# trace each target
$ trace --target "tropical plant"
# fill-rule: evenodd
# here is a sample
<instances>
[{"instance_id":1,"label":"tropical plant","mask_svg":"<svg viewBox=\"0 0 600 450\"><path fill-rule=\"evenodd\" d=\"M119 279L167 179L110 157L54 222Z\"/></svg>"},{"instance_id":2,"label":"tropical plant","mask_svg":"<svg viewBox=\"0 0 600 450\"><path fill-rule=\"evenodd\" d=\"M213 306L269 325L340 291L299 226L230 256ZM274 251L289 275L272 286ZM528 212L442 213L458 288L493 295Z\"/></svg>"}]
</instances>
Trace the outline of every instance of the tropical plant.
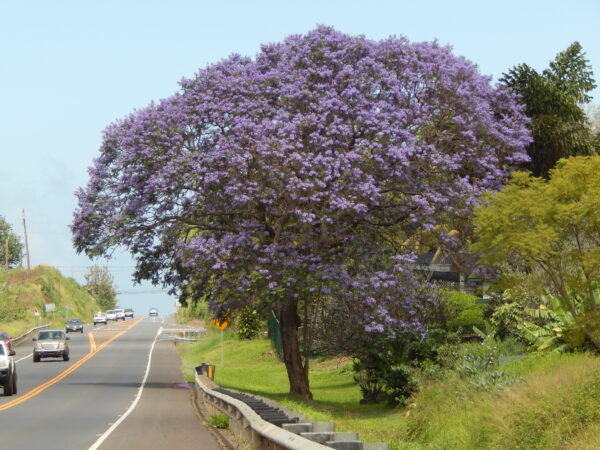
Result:
<instances>
[{"instance_id":1,"label":"tropical plant","mask_svg":"<svg viewBox=\"0 0 600 450\"><path fill-rule=\"evenodd\" d=\"M508 262L523 271L534 271L545 281L545 289L557 302L551 307L554 314L569 315L571 322L580 315L598 310L600 273L600 166L600 157L573 157L560 161L555 169L551 170L549 180L532 177L522 172L517 172L512 175L511 181L501 192L485 196L481 206L475 210L475 230L478 240L472 247L474 251L479 252L482 263L489 265Z\"/></svg>"}]
</instances>

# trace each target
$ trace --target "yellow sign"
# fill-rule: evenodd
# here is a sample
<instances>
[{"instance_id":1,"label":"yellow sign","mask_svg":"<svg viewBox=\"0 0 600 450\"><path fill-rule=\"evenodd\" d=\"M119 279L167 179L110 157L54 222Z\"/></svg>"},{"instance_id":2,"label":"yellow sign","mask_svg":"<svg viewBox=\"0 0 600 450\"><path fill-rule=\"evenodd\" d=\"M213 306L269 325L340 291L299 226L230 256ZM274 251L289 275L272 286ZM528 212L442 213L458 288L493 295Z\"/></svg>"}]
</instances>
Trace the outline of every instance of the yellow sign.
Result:
<instances>
[{"instance_id":1,"label":"yellow sign","mask_svg":"<svg viewBox=\"0 0 600 450\"><path fill-rule=\"evenodd\" d=\"M231 318L224 314L223 314L219 317L214 318L213 317L212 322L218 329L222 331L228 326L231 321Z\"/></svg>"}]
</instances>

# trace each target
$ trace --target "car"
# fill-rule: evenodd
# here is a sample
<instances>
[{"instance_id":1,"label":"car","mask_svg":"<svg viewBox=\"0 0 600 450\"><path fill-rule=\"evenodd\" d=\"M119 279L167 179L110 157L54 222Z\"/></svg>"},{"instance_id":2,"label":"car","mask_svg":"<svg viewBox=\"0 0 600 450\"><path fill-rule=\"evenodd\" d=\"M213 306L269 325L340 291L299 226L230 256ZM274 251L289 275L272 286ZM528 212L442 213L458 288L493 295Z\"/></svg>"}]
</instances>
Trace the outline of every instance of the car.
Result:
<instances>
[{"instance_id":1,"label":"car","mask_svg":"<svg viewBox=\"0 0 600 450\"><path fill-rule=\"evenodd\" d=\"M149 312L149 316L158 316L158 309L154 307L152 308L150 308Z\"/></svg>"},{"instance_id":2,"label":"car","mask_svg":"<svg viewBox=\"0 0 600 450\"><path fill-rule=\"evenodd\" d=\"M69 319L66 325L66 333L73 332L77 332L83 333L83 324L81 320L77 318L73 318Z\"/></svg>"},{"instance_id":3,"label":"car","mask_svg":"<svg viewBox=\"0 0 600 450\"><path fill-rule=\"evenodd\" d=\"M98 312L94 315L93 320L94 325L96 325L100 323L107 324L107 317L105 313L101 312Z\"/></svg>"},{"instance_id":4,"label":"car","mask_svg":"<svg viewBox=\"0 0 600 450\"><path fill-rule=\"evenodd\" d=\"M37 337L32 340L35 342L33 350L33 363L38 362L45 357L62 357L64 361L69 361L69 347L67 342L69 338L63 330L40 330Z\"/></svg>"},{"instance_id":5,"label":"car","mask_svg":"<svg viewBox=\"0 0 600 450\"><path fill-rule=\"evenodd\" d=\"M117 320L116 311L114 310L110 310L106 311L106 317L107 321L110 320Z\"/></svg>"},{"instance_id":6,"label":"car","mask_svg":"<svg viewBox=\"0 0 600 450\"><path fill-rule=\"evenodd\" d=\"M123 309L115 309L116 319L117 320L125 320L125 310Z\"/></svg>"},{"instance_id":7,"label":"car","mask_svg":"<svg viewBox=\"0 0 600 450\"><path fill-rule=\"evenodd\" d=\"M126 319L128 317L133 318L134 316L134 310L131 308L125 308L125 315Z\"/></svg>"},{"instance_id":8,"label":"car","mask_svg":"<svg viewBox=\"0 0 600 450\"><path fill-rule=\"evenodd\" d=\"M3 394L6 396L10 396L17 393L17 380L16 365L12 357L15 355L15 351L8 348L7 344L3 341L0 341L0 384L3 388Z\"/></svg>"},{"instance_id":9,"label":"car","mask_svg":"<svg viewBox=\"0 0 600 450\"><path fill-rule=\"evenodd\" d=\"M12 339L7 332L0 331L0 341L6 342L5 343L10 352L11 349L12 351Z\"/></svg>"}]
</instances>

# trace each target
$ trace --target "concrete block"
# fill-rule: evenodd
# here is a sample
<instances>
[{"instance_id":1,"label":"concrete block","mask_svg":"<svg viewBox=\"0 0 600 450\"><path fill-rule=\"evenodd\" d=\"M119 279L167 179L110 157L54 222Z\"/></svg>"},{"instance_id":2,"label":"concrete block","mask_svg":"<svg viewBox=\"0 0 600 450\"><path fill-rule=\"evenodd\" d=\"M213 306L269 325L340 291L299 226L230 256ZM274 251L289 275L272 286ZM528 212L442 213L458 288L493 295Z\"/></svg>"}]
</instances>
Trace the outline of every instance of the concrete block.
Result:
<instances>
[{"instance_id":1,"label":"concrete block","mask_svg":"<svg viewBox=\"0 0 600 450\"><path fill-rule=\"evenodd\" d=\"M338 432L340 433L332 432L304 432L299 435L312 441L324 444L329 441L351 441L358 440L358 433L354 432Z\"/></svg>"},{"instance_id":2,"label":"concrete block","mask_svg":"<svg viewBox=\"0 0 600 450\"><path fill-rule=\"evenodd\" d=\"M303 432L309 432L313 431L313 424L311 423L287 423L282 425L283 429L296 434L299 434Z\"/></svg>"},{"instance_id":3,"label":"concrete block","mask_svg":"<svg viewBox=\"0 0 600 450\"><path fill-rule=\"evenodd\" d=\"M301 432L300 435L301 436L312 441L317 442L321 444L325 444L325 442L335 440L334 433L332 432Z\"/></svg>"},{"instance_id":4,"label":"concrete block","mask_svg":"<svg viewBox=\"0 0 600 450\"><path fill-rule=\"evenodd\" d=\"M328 441L324 444L337 450L363 450L363 445L362 441L356 440L350 440L346 441Z\"/></svg>"},{"instance_id":5,"label":"concrete block","mask_svg":"<svg viewBox=\"0 0 600 450\"><path fill-rule=\"evenodd\" d=\"M335 422L330 422L312 421L313 427L312 431L315 432L335 432Z\"/></svg>"}]
</instances>

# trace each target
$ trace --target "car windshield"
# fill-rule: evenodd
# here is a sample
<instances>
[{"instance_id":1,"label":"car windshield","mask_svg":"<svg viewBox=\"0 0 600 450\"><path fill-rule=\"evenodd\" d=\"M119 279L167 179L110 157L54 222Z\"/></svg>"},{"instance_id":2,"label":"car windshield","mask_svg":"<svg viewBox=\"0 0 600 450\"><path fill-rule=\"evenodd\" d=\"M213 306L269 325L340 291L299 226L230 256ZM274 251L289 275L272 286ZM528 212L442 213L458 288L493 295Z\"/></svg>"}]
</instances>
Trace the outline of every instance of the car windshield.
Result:
<instances>
[{"instance_id":1,"label":"car windshield","mask_svg":"<svg viewBox=\"0 0 600 450\"><path fill-rule=\"evenodd\" d=\"M4 332L0 332L0 339L8 339L8 333Z\"/></svg>"},{"instance_id":2,"label":"car windshield","mask_svg":"<svg viewBox=\"0 0 600 450\"><path fill-rule=\"evenodd\" d=\"M62 339L63 335L62 331L43 331L39 333L39 339L41 340Z\"/></svg>"},{"instance_id":3,"label":"car windshield","mask_svg":"<svg viewBox=\"0 0 600 450\"><path fill-rule=\"evenodd\" d=\"M79 319L71 319L70 318L69 323L77 324L81 323L81 320Z\"/></svg>"},{"instance_id":4,"label":"car windshield","mask_svg":"<svg viewBox=\"0 0 600 450\"><path fill-rule=\"evenodd\" d=\"M4 346L2 345L0 345L0 355L4 355L5 354L4 351Z\"/></svg>"},{"instance_id":5,"label":"car windshield","mask_svg":"<svg viewBox=\"0 0 600 450\"><path fill-rule=\"evenodd\" d=\"M112 310L110 310L105 313L107 314L113 314L116 312Z\"/></svg>"}]
</instances>

